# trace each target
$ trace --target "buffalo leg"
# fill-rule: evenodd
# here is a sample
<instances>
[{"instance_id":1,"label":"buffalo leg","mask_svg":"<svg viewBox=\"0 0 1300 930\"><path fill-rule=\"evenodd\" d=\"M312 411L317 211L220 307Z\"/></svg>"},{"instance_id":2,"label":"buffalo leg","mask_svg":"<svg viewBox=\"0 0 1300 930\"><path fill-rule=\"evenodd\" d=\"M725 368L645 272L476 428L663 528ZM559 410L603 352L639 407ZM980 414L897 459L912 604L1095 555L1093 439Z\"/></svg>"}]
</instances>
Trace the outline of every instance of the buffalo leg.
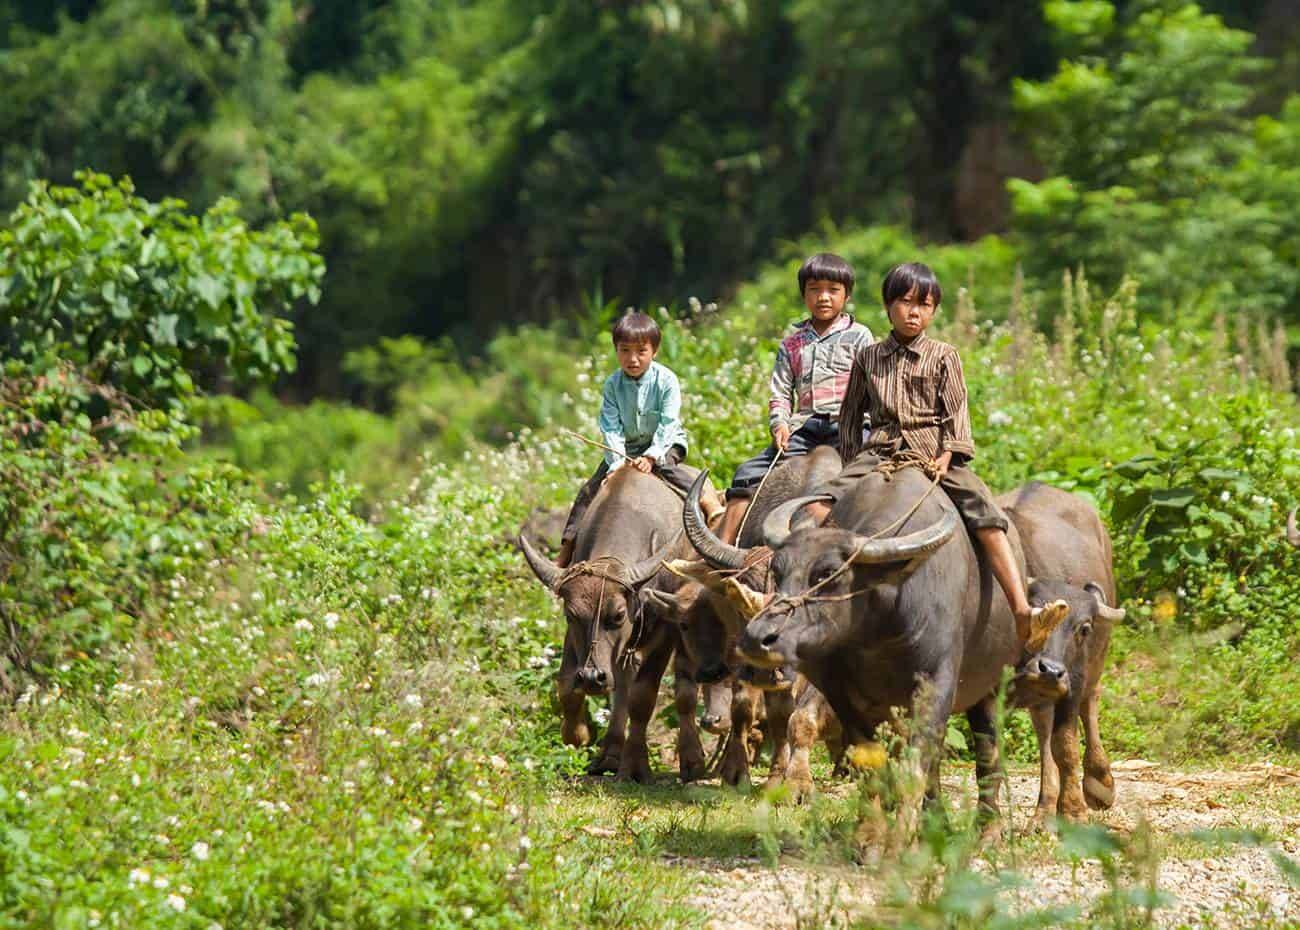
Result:
<instances>
[{"instance_id":1,"label":"buffalo leg","mask_svg":"<svg viewBox=\"0 0 1300 930\"><path fill-rule=\"evenodd\" d=\"M791 755L790 728L793 716L797 711L792 690L786 691L767 691L763 693L768 732L772 741L772 755L768 778L765 783L765 788L775 788L786 781Z\"/></svg>"},{"instance_id":2,"label":"buffalo leg","mask_svg":"<svg viewBox=\"0 0 1300 930\"><path fill-rule=\"evenodd\" d=\"M948 721L955 698L957 676L953 667L943 667L930 679L923 678L915 692L913 702L915 722L915 729L911 742L918 751L921 770L927 777L926 801L931 805L940 798L940 765Z\"/></svg>"},{"instance_id":3,"label":"buffalo leg","mask_svg":"<svg viewBox=\"0 0 1300 930\"><path fill-rule=\"evenodd\" d=\"M1115 798L1114 783L1107 754L1101 741L1098 721L1100 688L1095 684L1088 692L1082 703L1082 720L1084 728L1085 742L1083 791L1087 805L1096 810L1110 809Z\"/></svg>"},{"instance_id":4,"label":"buffalo leg","mask_svg":"<svg viewBox=\"0 0 1300 930\"><path fill-rule=\"evenodd\" d=\"M786 782L795 800L802 800L812 795L814 788L810 764L810 756L821 731L821 708L818 701L811 699L801 701L789 720L789 760L786 770Z\"/></svg>"},{"instance_id":5,"label":"buffalo leg","mask_svg":"<svg viewBox=\"0 0 1300 930\"><path fill-rule=\"evenodd\" d=\"M1061 787L1059 772L1051 743L1054 715L1054 704L1044 703L1027 709L1036 733L1040 760L1040 787L1034 819L1038 826L1045 826L1050 818L1056 813Z\"/></svg>"},{"instance_id":6,"label":"buffalo leg","mask_svg":"<svg viewBox=\"0 0 1300 930\"><path fill-rule=\"evenodd\" d=\"M561 712L561 732L563 743L579 748L591 743L593 723L587 710L585 695L574 689L574 678L578 665L576 653L566 633L563 655L556 681L558 700Z\"/></svg>"},{"instance_id":7,"label":"buffalo leg","mask_svg":"<svg viewBox=\"0 0 1300 930\"><path fill-rule=\"evenodd\" d=\"M673 642L666 637L644 651L642 660L628 691L627 712L629 727L616 779L646 784L652 780L652 771L649 764L646 730L653 713L660 683L673 651Z\"/></svg>"},{"instance_id":8,"label":"buffalo leg","mask_svg":"<svg viewBox=\"0 0 1300 930\"><path fill-rule=\"evenodd\" d=\"M979 806L978 821L986 826L996 823L1000 816L999 794L1004 782L1004 776L1001 770L995 722L996 702L994 696L988 696L970 707L966 713L975 741L976 776L978 789Z\"/></svg>"},{"instance_id":9,"label":"buffalo leg","mask_svg":"<svg viewBox=\"0 0 1300 930\"><path fill-rule=\"evenodd\" d=\"M683 783L691 782L703 777L707 767L695 717L699 694L699 687L686 667L687 663L682 652L677 650L674 657L674 703L678 718L678 737L677 741L680 777Z\"/></svg>"},{"instance_id":10,"label":"buffalo leg","mask_svg":"<svg viewBox=\"0 0 1300 930\"><path fill-rule=\"evenodd\" d=\"M1086 816L1086 807L1080 781L1078 724L1079 712L1078 702L1068 698L1056 703L1054 710L1052 737L1052 753L1059 770L1061 790L1057 811L1061 817L1074 821L1084 820Z\"/></svg>"},{"instance_id":11,"label":"buffalo leg","mask_svg":"<svg viewBox=\"0 0 1300 930\"><path fill-rule=\"evenodd\" d=\"M722 783L733 786L747 784L749 780L749 738L751 726L756 713L760 692L751 685L738 682L734 685L731 709L731 729L719 774Z\"/></svg>"},{"instance_id":12,"label":"buffalo leg","mask_svg":"<svg viewBox=\"0 0 1300 930\"><path fill-rule=\"evenodd\" d=\"M587 770L588 774L618 773L620 769L627 728L629 677L625 669L619 668L615 671L613 692L610 698L610 717L607 731L598 744L598 755L589 765Z\"/></svg>"}]
</instances>

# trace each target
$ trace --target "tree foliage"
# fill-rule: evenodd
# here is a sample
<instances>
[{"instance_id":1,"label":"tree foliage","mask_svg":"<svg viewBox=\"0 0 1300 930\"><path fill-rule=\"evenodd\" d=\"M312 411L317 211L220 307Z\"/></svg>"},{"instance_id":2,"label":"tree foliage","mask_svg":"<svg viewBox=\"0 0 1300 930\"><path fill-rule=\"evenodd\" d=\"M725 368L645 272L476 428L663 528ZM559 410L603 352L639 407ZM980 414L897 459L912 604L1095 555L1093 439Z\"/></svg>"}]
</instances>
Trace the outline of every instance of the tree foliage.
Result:
<instances>
[{"instance_id":1,"label":"tree foliage","mask_svg":"<svg viewBox=\"0 0 1300 930\"><path fill-rule=\"evenodd\" d=\"M134 195L130 181L115 182L103 175L79 173L77 189L37 184L0 231L0 343L7 355L38 373L54 370L60 362L70 362L91 382L111 386L150 403L179 401L194 391L193 377L226 375L237 383L265 380L294 367L294 339L285 312L297 300L317 301L324 267L314 250L318 240L313 222L302 214L255 231L238 217L235 202L222 199L201 216L190 215L182 201L170 199L155 204Z\"/></svg>"},{"instance_id":2,"label":"tree foliage","mask_svg":"<svg viewBox=\"0 0 1300 930\"><path fill-rule=\"evenodd\" d=\"M1250 54L1253 37L1192 6L1150 10L1124 22L1109 2L1049 3L1051 20L1075 52L1047 82L1017 81L1014 99L1027 134L1049 175L1041 181L1012 180L1014 219L1030 268L1050 277L1072 263L1084 263L1095 278L1113 286L1127 272L1142 279L1148 305L1182 306L1202 300L1249 306L1251 310L1300 312L1293 194L1295 121L1299 110L1294 99L1278 118L1261 117L1253 131L1246 112L1253 95L1251 80L1265 65Z\"/></svg>"}]
</instances>

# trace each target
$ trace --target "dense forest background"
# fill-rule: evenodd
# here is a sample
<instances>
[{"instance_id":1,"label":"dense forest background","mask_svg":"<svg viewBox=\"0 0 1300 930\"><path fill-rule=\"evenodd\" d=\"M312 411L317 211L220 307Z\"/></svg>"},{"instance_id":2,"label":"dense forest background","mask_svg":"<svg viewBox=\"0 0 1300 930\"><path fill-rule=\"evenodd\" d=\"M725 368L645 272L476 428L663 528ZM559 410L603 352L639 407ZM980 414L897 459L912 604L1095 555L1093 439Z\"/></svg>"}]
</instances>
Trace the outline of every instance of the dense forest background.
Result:
<instances>
[{"instance_id":1,"label":"dense forest background","mask_svg":"<svg viewBox=\"0 0 1300 930\"><path fill-rule=\"evenodd\" d=\"M328 273L321 302L295 310L299 370L280 385L282 396L373 397L374 365L345 357L386 337L444 338L444 355L480 354L500 327L584 315L607 304L683 306L687 295L724 300L785 242L855 228L897 226L924 243L974 242L993 235L1024 268L1030 289L1058 286L1062 270L1084 264L1095 283L1112 289L1126 272L1141 279L1144 312L1208 305L1253 313L1300 323L1300 3L1284 0L1205 3L1143 2L696 0L633 2L510 0L0 0L0 210L21 202L34 178L67 184L79 167L130 177L145 198L182 197L199 210L230 194L254 225L306 210L318 221Z\"/></svg>"}]
</instances>

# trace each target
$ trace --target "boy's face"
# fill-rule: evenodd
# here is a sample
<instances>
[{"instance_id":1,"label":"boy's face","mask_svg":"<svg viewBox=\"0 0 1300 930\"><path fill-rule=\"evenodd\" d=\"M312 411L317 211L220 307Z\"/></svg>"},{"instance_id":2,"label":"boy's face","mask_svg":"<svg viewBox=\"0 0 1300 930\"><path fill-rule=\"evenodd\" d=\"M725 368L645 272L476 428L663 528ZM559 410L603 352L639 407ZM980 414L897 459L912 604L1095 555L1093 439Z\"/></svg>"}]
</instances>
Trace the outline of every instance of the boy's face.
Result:
<instances>
[{"instance_id":1,"label":"boy's face","mask_svg":"<svg viewBox=\"0 0 1300 930\"><path fill-rule=\"evenodd\" d=\"M628 342L620 342L616 344L616 353L620 367L625 374L633 379L638 378L646 372L657 353L657 349L649 341L636 343Z\"/></svg>"},{"instance_id":2,"label":"boy's face","mask_svg":"<svg viewBox=\"0 0 1300 930\"><path fill-rule=\"evenodd\" d=\"M887 309L888 316L895 333L905 341L912 339L925 331L932 321L936 308L933 296L929 294L923 298L917 297L917 290L914 286L907 294L893 302Z\"/></svg>"},{"instance_id":3,"label":"boy's face","mask_svg":"<svg viewBox=\"0 0 1300 930\"><path fill-rule=\"evenodd\" d=\"M843 310L848 298L848 293L842 282L820 279L811 279L806 282L804 289L804 298L805 304L813 320L820 323L827 323L836 319Z\"/></svg>"}]
</instances>

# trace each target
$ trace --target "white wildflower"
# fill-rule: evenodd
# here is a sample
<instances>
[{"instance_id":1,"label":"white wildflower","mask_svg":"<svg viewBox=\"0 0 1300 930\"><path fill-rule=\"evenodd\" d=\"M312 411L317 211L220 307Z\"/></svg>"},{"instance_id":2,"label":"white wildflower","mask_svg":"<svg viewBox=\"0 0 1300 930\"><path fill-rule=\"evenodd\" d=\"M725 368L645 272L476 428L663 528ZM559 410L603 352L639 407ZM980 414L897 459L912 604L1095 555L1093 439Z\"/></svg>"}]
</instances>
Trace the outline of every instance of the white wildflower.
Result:
<instances>
[{"instance_id":1,"label":"white wildflower","mask_svg":"<svg viewBox=\"0 0 1300 930\"><path fill-rule=\"evenodd\" d=\"M322 619L324 626L329 630L333 630L336 626L339 620L339 614L332 611L325 614Z\"/></svg>"},{"instance_id":2,"label":"white wildflower","mask_svg":"<svg viewBox=\"0 0 1300 930\"><path fill-rule=\"evenodd\" d=\"M403 700L408 707L417 709L423 707L423 702L421 696L415 693L408 693Z\"/></svg>"},{"instance_id":3,"label":"white wildflower","mask_svg":"<svg viewBox=\"0 0 1300 930\"><path fill-rule=\"evenodd\" d=\"M166 901L167 905L177 912L184 912L186 909L186 899L180 895L174 893L167 896Z\"/></svg>"},{"instance_id":4,"label":"white wildflower","mask_svg":"<svg viewBox=\"0 0 1300 930\"><path fill-rule=\"evenodd\" d=\"M471 906L466 905L461 907L461 912L464 919L469 920L475 916L475 909Z\"/></svg>"},{"instance_id":5,"label":"white wildflower","mask_svg":"<svg viewBox=\"0 0 1300 930\"><path fill-rule=\"evenodd\" d=\"M206 842L200 841L196 841L192 846L190 852L193 858L199 861L206 861L210 855L210 847Z\"/></svg>"},{"instance_id":6,"label":"white wildflower","mask_svg":"<svg viewBox=\"0 0 1300 930\"><path fill-rule=\"evenodd\" d=\"M324 685L328 680L326 675L318 672L310 675L305 679L304 684L308 687L318 687Z\"/></svg>"},{"instance_id":7,"label":"white wildflower","mask_svg":"<svg viewBox=\"0 0 1300 930\"><path fill-rule=\"evenodd\" d=\"M603 726L607 724L610 718L610 713L609 709L605 707L600 707L593 714L593 718L597 724Z\"/></svg>"},{"instance_id":8,"label":"white wildflower","mask_svg":"<svg viewBox=\"0 0 1300 930\"><path fill-rule=\"evenodd\" d=\"M502 756L494 754L488 760L490 765L495 769L499 771L504 770L508 767L508 763Z\"/></svg>"},{"instance_id":9,"label":"white wildflower","mask_svg":"<svg viewBox=\"0 0 1300 930\"><path fill-rule=\"evenodd\" d=\"M519 840L519 848L526 851L532 847L532 839L526 835L522 835Z\"/></svg>"},{"instance_id":10,"label":"white wildflower","mask_svg":"<svg viewBox=\"0 0 1300 930\"><path fill-rule=\"evenodd\" d=\"M991 412L988 416L988 425L995 427L1001 427L1010 425L1013 421L1013 418L1003 410L998 409Z\"/></svg>"},{"instance_id":11,"label":"white wildflower","mask_svg":"<svg viewBox=\"0 0 1300 930\"><path fill-rule=\"evenodd\" d=\"M148 870L143 868L133 868L128 875L128 880L130 885L143 884L149 884L151 876Z\"/></svg>"},{"instance_id":12,"label":"white wildflower","mask_svg":"<svg viewBox=\"0 0 1300 930\"><path fill-rule=\"evenodd\" d=\"M1224 503L1229 502L1231 498L1231 494L1228 490L1224 490L1220 496L1220 501Z\"/></svg>"},{"instance_id":13,"label":"white wildflower","mask_svg":"<svg viewBox=\"0 0 1300 930\"><path fill-rule=\"evenodd\" d=\"M303 618L295 622L294 625L295 630L308 633L313 631L313 626L309 620Z\"/></svg>"}]
</instances>

